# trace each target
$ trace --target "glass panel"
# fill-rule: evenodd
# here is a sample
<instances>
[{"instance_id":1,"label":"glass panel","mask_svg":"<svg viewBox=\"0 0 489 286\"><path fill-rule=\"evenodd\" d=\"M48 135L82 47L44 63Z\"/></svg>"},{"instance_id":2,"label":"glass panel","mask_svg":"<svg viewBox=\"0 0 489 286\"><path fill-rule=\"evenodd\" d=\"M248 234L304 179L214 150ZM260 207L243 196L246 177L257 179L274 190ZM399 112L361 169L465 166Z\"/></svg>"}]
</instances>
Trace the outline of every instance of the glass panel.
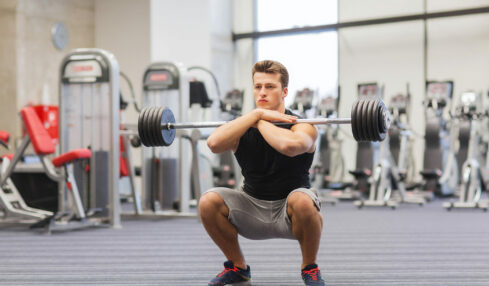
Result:
<instances>
[{"instance_id":1,"label":"glass panel","mask_svg":"<svg viewBox=\"0 0 489 286\"><path fill-rule=\"evenodd\" d=\"M338 18L337 13L337 0L303 0L299 1L295 0L256 0L257 22L257 31L264 31L284 29L296 27L322 25L336 23Z\"/></svg>"},{"instance_id":2,"label":"glass panel","mask_svg":"<svg viewBox=\"0 0 489 286\"><path fill-rule=\"evenodd\" d=\"M289 107L292 103L297 91L308 88L314 91L316 96L323 97L327 95L332 95L336 96L338 75L338 63L337 32L322 32L324 33L295 35L293 36L262 38L257 40L257 60L263 60L267 59L279 61L288 69L289 75L289 93L286 99L286 107ZM318 98L314 100L317 102Z\"/></svg>"}]
</instances>

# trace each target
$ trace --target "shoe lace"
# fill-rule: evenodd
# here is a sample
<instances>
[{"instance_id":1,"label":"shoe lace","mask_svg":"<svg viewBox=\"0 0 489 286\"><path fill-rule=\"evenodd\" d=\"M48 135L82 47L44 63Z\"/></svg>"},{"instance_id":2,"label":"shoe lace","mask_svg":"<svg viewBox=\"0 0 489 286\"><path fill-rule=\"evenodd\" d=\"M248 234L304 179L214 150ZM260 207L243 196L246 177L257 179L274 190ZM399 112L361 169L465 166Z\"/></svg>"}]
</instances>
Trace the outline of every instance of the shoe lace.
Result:
<instances>
[{"instance_id":1,"label":"shoe lace","mask_svg":"<svg viewBox=\"0 0 489 286\"><path fill-rule=\"evenodd\" d=\"M239 271L239 269L237 267L229 268L226 267L217 277L221 277L227 273L231 271L235 272L236 273L240 272Z\"/></svg>"},{"instance_id":2,"label":"shoe lace","mask_svg":"<svg viewBox=\"0 0 489 286\"><path fill-rule=\"evenodd\" d=\"M307 270L303 270L303 273L312 279L312 280L317 281L318 279L318 272L319 272L318 268L314 268L314 269Z\"/></svg>"}]
</instances>

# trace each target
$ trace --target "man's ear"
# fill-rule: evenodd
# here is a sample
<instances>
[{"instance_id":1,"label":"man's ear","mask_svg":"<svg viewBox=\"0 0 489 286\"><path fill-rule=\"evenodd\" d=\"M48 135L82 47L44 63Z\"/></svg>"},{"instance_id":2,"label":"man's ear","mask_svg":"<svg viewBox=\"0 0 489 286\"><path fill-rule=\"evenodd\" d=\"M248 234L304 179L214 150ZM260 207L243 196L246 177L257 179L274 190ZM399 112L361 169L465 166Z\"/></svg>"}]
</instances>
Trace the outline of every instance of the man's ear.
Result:
<instances>
[{"instance_id":1,"label":"man's ear","mask_svg":"<svg viewBox=\"0 0 489 286\"><path fill-rule=\"evenodd\" d=\"M285 98L288 94L288 89L286 86L283 90L283 94L282 98Z\"/></svg>"}]
</instances>

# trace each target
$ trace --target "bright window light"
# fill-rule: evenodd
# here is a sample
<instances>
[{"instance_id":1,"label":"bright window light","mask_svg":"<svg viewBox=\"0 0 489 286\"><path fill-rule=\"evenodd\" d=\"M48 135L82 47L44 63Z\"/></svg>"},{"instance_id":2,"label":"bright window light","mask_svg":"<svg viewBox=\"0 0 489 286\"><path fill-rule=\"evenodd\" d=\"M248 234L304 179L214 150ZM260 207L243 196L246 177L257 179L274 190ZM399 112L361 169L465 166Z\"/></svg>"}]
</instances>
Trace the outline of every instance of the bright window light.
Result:
<instances>
[{"instance_id":1,"label":"bright window light","mask_svg":"<svg viewBox=\"0 0 489 286\"><path fill-rule=\"evenodd\" d=\"M321 32L319 33L309 33L287 36L279 36L259 38L256 42L256 60L276 60L285 65L289 72L289 94L286 100L286 106L290 106L297 92L305 88L315 91L317 103L320 98L327 96L337 96L338 68L338 41L337 32ZM337 1L311 0L295 1L291 0L257 0L257 26L259 31L273 30L310 25L320 25L337 22Z\"/></svg>"},{"instance_id":2,"label":"bright window light","mask_svg":"<svg viewBox=\"0 0 489 286\"><path fill-rule=\"evenodd\" d=\"M257 22L257 30L260 31L276 30L297 27L322 25L336 23L338 19L338 9L337 0L256 0Z\"/></svg>"},{"instance_id":3,"label":"bright window light","mask_svg":"<svg viewBox=\"0 0 489 286\"><path fill-rule=\"evenodd\" d=\"M266 59L279 61L286 67L289 73L289 94L286 99L286 106L292 104L296 92L305 88L315 91L317 99L327 96L337 96L338 65L337 32L324 32L326 33L297 35L293 36L264 38L259 39L257 43L257 61Z\"/></svg>"}]
</instances>

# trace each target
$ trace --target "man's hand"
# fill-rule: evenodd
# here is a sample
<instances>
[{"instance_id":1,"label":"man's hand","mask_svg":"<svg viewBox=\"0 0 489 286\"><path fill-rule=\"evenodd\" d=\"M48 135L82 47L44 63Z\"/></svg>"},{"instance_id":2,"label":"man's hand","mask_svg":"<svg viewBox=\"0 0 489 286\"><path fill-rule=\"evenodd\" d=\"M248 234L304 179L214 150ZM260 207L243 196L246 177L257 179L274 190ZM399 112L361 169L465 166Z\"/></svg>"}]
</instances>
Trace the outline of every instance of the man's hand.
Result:
<instances>
[{"instance_id":1,"label":"man's hand","mask_svg":"<svg viewBox=\"0 0 489 286\"><path fill-rule=\"evenodd\" d=\"M252 126L257 129L257 124L259 120L263 120L271 122L281 122L292 123L296 122L297 118L296 116L290 115L285 114L278 111L259 108L255 109L260 115L260 119Z\"/></svg>"}]
</instances>

